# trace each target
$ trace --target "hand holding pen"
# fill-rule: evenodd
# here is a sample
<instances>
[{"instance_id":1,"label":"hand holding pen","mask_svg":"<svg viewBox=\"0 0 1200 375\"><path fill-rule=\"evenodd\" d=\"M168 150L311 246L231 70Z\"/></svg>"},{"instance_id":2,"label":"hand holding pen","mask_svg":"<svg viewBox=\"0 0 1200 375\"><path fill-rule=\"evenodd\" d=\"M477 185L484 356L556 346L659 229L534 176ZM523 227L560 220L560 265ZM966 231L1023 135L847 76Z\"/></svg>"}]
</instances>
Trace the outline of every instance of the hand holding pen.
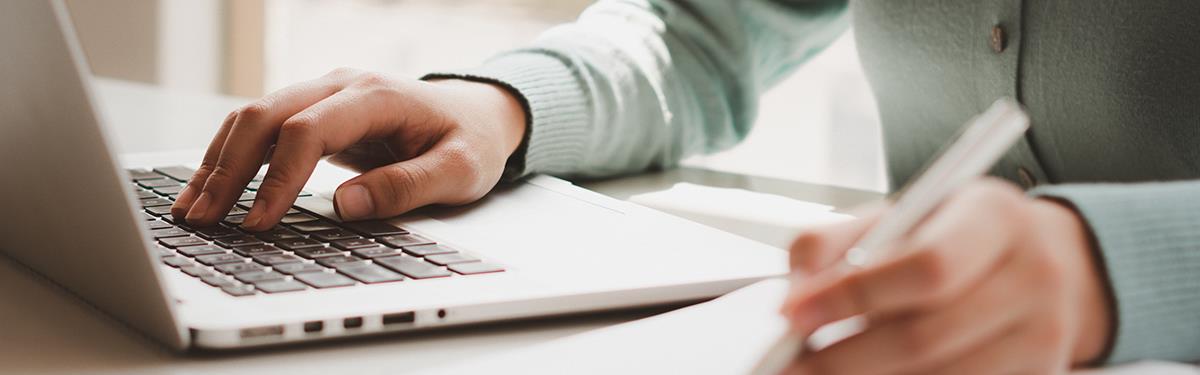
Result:
<instances>
[{"instance_id":1,"label":"hand holding pen","mask_svg":"<svg viewBox=\"0 0 1200 375\"><path fill-rule=\"evenodd\" d=\"M1071 208L1052 200L1031 198L1009 183L978 177L1024 133L1029 120L1014 102L1002 100L964 129L962 136L942 153L912 185L908 186L890 208L864 219L815 229L801 235L792 246L791 267L810 276L794 284L781 313L789 319L792 331L766 354L755 373L820 374L934 374L1047 373L1100 358L1111 332L1108 299L1090 248L1086 226ZM823 325L858 316L866 317L867 327L862 332L819 350L797 355L803 339Z\"/></svg>"}]
</instances>

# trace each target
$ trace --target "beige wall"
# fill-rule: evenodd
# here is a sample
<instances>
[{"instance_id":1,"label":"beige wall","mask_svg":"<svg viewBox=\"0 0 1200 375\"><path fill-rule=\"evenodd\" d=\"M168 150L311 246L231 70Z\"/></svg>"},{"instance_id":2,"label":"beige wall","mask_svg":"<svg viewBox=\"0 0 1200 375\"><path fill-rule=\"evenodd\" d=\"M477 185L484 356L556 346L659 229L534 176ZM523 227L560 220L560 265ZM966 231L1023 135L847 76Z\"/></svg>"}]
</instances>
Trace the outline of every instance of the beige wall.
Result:
<instances>
[{"instance_id":1,"label":"beige wall","mask_svg":"<svg viewBox=\"0 0 1200 375\"><path fill-rule=\"evenodd\" d=\"M108 0L100 1L78 0L68 0L67 4L72 16L80 40L94 74L103 76L150 83L156 83L158 79L158 16L159 4L158 0Z\"/></svg>"}]
</instances>

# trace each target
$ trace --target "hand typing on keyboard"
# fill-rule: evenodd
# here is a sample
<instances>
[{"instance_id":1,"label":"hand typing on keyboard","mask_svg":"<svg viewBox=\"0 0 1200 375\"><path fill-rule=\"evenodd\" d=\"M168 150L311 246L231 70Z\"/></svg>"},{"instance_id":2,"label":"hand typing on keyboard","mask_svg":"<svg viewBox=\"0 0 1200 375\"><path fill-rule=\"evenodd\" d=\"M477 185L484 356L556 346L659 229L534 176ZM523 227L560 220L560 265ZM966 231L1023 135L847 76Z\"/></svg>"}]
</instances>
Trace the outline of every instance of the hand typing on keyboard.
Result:
<instances>
[{"instance_id":1,"label":"hand typing on keyboard","mask_svg":"<svg viewBox=\"0 0 1200 375\"><path fill-rule=\"evenodd\" d=\"M297 84L271 94L228 115L210 145L198 170L190 178L169 210L171 215L197 227L208 227L222 221L244 194L243 188L251 184L264 161L271 163L259 186L251 208L241 221L241 227L255 232L273 228L288 212L320 158L331 155L330 161L363 173L339 186L335 194L335 206L343 221L390 217L427 204L465 204L481 198L498 182L508 158L524 138L526 115L515 97L503 88L487 84L455 80L428 82L396 79L377 74L341 68L315 80Z\"/></svg>"}]
</instances>

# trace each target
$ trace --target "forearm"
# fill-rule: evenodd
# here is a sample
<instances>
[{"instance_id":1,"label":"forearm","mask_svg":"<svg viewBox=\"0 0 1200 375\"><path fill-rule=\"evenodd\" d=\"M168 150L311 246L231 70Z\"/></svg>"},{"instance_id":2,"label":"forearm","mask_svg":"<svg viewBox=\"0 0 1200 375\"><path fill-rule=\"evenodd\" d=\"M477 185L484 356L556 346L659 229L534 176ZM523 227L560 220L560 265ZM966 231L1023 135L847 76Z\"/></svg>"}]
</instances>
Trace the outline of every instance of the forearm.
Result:
<instances>
[{"instance_id":1,"label":"forearm","mask_svg":"<svg viewBox=\"0 0 1200 375\"><path fill-rule=\"evenodd\" d=\"M745 136L753 122L759 94L801 62L820 50L845 28L844 1L745 2L609 1L594 4L575 23L559 26L544 34L530 47L506 53L473 70L431 76L465 78L492 82L508 87L525 102L530 126L526 143L510 162L510 177L530 173L597 176L672 166L688 155L728 148Z\"/></svg>"}]
</instances>

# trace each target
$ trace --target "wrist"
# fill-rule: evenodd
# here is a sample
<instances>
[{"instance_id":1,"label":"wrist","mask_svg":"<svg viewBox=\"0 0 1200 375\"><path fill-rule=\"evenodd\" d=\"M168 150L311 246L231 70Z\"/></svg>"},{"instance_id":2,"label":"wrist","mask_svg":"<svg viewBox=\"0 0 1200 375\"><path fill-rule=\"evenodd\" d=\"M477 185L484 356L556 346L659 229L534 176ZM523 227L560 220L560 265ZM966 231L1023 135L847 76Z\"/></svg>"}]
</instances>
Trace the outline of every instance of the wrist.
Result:
<instances>
[{"instance_id":1,"label":"wrist","mask_svg":"<svg viewBox=\"0 0 1200 375\"><path fill-rule=\"evenodd\" d=\"M1087 365L1095 362L1103 356L1107 348L1112 332L1112 314L1110 297L1107 292L1106 281L1096 257L1097 253L1091 243L1089 230L1084 221L1073 208L1055 200L1037 199L1035 204L1040 207L1041 216L1048 221L1043 228L1050 228L1051 232L1046 232L1050 251L1064 251L1067 258L1065 269L1070 271L1070 290L1067 296L1072 296L1074 300L1076 327L1073 327L1074 339L1071 355L1072 365Z\"/></svg>"},{"instance_id":2,"label":"wrist","mask_svg":"<svg viewBox=\"0 0 1200 375\"><path fill-rule=\"evenodd\" d=\"M497 138L503 146L505 158L511 156L518 148L524 140L527 129L527 113L515 94L508 89L497 84L472 80L458 79L434 79L426 81L436 85L456 90L461 90L472 104L480 107L481 121L492 123L493 130L497 130Z\"/></svg>"}]
</instances>

